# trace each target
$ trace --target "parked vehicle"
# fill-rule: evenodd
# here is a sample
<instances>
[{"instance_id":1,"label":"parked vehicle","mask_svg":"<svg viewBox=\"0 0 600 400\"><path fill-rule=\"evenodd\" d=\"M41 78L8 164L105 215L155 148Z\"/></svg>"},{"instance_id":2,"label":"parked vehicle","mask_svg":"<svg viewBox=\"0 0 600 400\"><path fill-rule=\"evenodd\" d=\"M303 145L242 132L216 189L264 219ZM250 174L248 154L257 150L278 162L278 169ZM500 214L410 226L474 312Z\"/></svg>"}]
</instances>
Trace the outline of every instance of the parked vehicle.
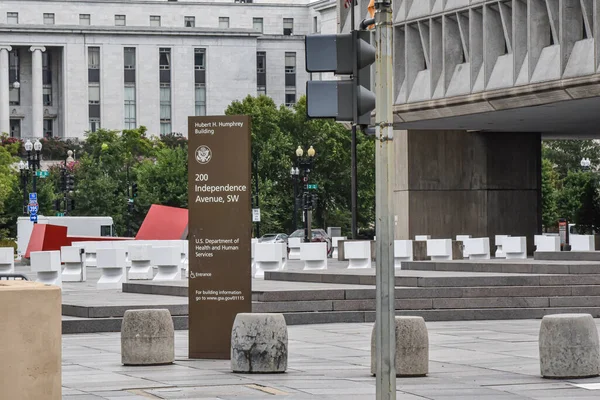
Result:
<instances>
[{"instance_id":1,"label":"parked vehicle","mask_svg":"<svg viewBox=\"0 0 600 400\"><path fill-rule=\"evenodd\" d=\"M282 233L269 233L271 234L266 234L259 238L258 242L261 243L287 243L288 236L286 234Z\"/></svg>"},{"instance_id":2,"label":"parked vehicle","mask_svg":"<svg viewBox=\"0 0 600 400\"><path fill-rule=\"evenodd\" d=\"M312 235L311 242L326 242L327 246L328 256L332 254L333 249L332 247L332 243L331 239L324 229L311 229ZM304 238L305 234L305 229L300 229L293 232L288 238Z\"/></svg>"}]
</instances>

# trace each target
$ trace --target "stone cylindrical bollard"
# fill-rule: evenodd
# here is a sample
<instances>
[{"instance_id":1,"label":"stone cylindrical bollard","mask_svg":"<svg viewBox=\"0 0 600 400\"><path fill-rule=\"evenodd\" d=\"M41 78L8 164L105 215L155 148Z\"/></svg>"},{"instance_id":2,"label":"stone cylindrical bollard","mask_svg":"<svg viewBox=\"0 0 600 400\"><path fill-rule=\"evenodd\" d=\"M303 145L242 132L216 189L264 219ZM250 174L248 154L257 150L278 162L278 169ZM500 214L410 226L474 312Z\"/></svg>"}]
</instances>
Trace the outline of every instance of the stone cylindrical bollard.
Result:
<instances>
[{"instance_id":1,"label":"stone cylindrical bollard","mask_svg":"<svg viewBox=\"0 0 600 400\"><path fill-rule=\"evenodd\" d=\"M5 399L38 399L61 400L61 341L62 337L61 306L61 289L57 286L27 281L0 281L0 319L2 327L0 331L0 376L3 381L0 398Z\"/></svg>"},{"instance_id":2,"label":"stone cylindrical bollard","mask_svg":"<svg viewBox=\"0 0 600 400\"><path fill-rule=\"evenodd\" d=\"M600 349L598 332L591 314L559 314L543 316L539 334L539 347L541 375L546 378L580 378L598 376L600 372Z\"/></svg>"},{"instance_id":3,"label":"stone cylindrical bollard","mask_svg":"<svg viewBox=\"0 0 600 400\"><path fill-rule=\"evenodd\" d=\"M257 313L241 313L236 316L232 329L231 346L231 368L233 372L250 373L283 373L287 370L288 347L288 336L286 323L282 314Z\"/></svg>"},{"instance_id":4,"label":"stone cylindrical bollard","mask_svg":"<svg viewBox=\"0 0 600 400\"><path fill-rule=\"evenodd\" d=\"M174 362L174 327L171 315L168 309L147 309L145 310L127 310L124 315L121 331L121 348L122 364L127 365L152 365L169 364Z\"/></svg>"},{"instance_id":5,"label":"stone cylindrical bollard","mask_svg":"<svg viewBox=\"0 0 600 400\"><path fill-rule=\"evenodd\" d=\"M395 363L396 373L397 376L413 377L425 376L428 374L429 352L429 344L427 327L423 318L414 316L396 316L395 321L396 347ZM376 344L375 327L374 325L371 338L371 374L376 375L377 356L376 351Z\"/></svg>"}]
</instances>

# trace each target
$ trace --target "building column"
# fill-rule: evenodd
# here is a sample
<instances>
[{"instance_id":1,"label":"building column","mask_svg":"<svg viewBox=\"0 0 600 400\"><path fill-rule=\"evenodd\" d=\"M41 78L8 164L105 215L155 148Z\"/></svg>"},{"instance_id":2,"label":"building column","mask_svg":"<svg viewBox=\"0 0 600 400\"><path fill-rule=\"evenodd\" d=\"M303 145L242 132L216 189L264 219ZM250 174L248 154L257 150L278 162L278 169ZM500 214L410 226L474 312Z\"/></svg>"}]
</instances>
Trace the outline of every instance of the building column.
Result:
<instances>
[{"instance_id":1,"label":"building column","mask_svg":"<svg viewBox=\"0 0 600 400\"><path fill-rule=\"evenodd\" d=\"M9 77L9 52L12 50L11 46L0 45L0 134L5 133L10 134L9 92L10 88Z\"/></svg>"},{"instance_id":2,"label":"building column","mask_svg":"<svg viewBox=\"0 0 600 400\"><path fill-rule=\"evenodd\" d=\"M33 138L43 137L43 80L42 76L43 70L42 52L46 50L44 46L33 46L29 48L32 53L32 131L30 136Z\"/></svg>"},{"instance_id":3,"label":"building column","mask_svg":"<svg viewBox=\"0 0 600 400\"><path fill-rule=\"evenodd\" d=\"M541 233L541 135L536 133L514 133L410 130L406 131L395 131L394 139L396 162L396 176L394 202L396 219L395 230L396 239L414 239L414 235L429 235L433 238L444 239L455 239L456 235L471 235L475 237L489 237L492 245L495 235L527 236L528 250L533 250L533 235Z\"/></svg>"}]
</instances>

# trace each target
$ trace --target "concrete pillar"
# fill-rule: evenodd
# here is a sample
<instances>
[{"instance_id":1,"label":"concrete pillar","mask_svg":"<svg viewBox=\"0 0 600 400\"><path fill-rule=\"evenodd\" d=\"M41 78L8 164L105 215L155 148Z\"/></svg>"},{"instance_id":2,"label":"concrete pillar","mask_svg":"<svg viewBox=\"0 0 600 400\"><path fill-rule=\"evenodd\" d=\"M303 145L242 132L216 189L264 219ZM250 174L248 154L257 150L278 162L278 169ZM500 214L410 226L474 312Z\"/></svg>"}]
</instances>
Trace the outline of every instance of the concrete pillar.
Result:
<instances>
[{"instance_id":1,"label":"concrete pillar","mask_svg":"<svg viewBox=\"0 0 600 400\"><path fill-rule=\"evenodd\" d=\"M9 53L12 49L11 46L0 45L0 133L6 133L10 135L10 124L9 101Z\"/></svg>"},{"instance_id":2,"label":"concrete pillar","mask_svg":"<svg viewBox=\"0 0 600 400\"><path fill-rule=\"evenodd\" d=\"M541 135L534 133L507 133L452 131L410 131L395 131L396 167L396 179L394 195L394 203L396 218L395 234L397 239L414 239L414 235L430 235L434 238L452 238L459 234L468 234L474 237L490 237L492 243L496 234L528 237L528 248L533 249L533 236L541 231Z\"/></svg>"},{"instance_id":3,"label":"concrete pillar","mask_svg":"<svg viewBox=\"0 0 600 400\"><path fill-rule=\"evenodd\" d=\"M32 132L29 136L33 138L39 138L43 137L43 85L42 70L43 66L42 61L42 54L46 49L42 46L33 46L29 48L32 53Z\"/></svg>"}]
</instances>

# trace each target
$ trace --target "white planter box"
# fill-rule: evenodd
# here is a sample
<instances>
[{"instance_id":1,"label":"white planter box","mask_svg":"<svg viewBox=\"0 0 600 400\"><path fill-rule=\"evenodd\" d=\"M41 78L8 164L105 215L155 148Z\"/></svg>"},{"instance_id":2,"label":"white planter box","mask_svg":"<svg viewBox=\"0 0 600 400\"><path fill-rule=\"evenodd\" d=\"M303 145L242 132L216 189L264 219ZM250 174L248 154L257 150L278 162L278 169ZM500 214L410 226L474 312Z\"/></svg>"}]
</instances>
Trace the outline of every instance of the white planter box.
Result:
<instances>
[{"instance_id":1,"label":"white planter box","mask_svg":"<svg viewBox=\"0 0 600 400\"><path fill-rule=\"evenodd\" d=\"M305 262L304 270L322 270L327 269L327 243L302 243L300 249L300 259Z\"/></svg>"},{"instance_id":2,"label":"white planter box","mask_svg":"<svg viewBox=\"0 0 600 400\"><path fill-rule=\"evenodd\" d=\"M62 281L69 282L85 282L87 277L85 263L85 254L80 253L81 249L80 247L64 246L61 249L61 259L65 266L62 272Z\"/></svg>"},{"instance_id":3,"label":"white planter box","mask_svg":"<svg viewBox=\"0 0 600 400\"><path fill-rule=\"evenodd\" d=\"M0 273L10 274L14 274L14 249L11 247L7 248L0 248Z\"/></svg>"},{"instance_id":4,"label":"white planter box","mask_svg":"<svg viewBox=\"0 0 600 400\"><path fill-rule=\"evenodd\" d=\"M413 241L409 240L394 240L394 262L395 268L401 268L402 261L413 261Z\"/></svg>"},{"instance_id":5,"label":"white planter box","mask_svg":"<svg viewBox=\"0 0 600 400\"><path fill-rule=\"evenodd\" d=\"M467 253L470 260L487 259L491 259L490 250L490 242L489 238L471 238L467 239L463 242L465 246L465 252Z\"/></svg>"},{"instance_id":6,"label":"white planter box","mask_svg":"<svg viewBox=\"0 0 600 400\"><path fill-rule=\"evenodd\" d=\"M432 261L452 260L452 239L431 239L427 241L427 256L431 257Z\"/></svg>"},{"instance_id":7,"label":"white planter box","mask_svg":"<svg viewBox=\"0 0 600 400\"><path fill-rule=\"evenodd\" d=\"M152 256L152 265L158 267L158 272L152 281L166 281L181 280L181 270L180 266L181 262L181 244L174 246L169 246L153 247L151 252Z\"/></svg>"},{"instance_id":8,"label":"white planter box","mask_svg":"<svg viewBox=\"0 0 600 400\"><path fill-rule=\"evenodd\" d=\"M54 285L62 287L61 266L60 251L44 251L40 252L30 252L31 271L37 273L37 277L36 281L46 284Z\"/></svg>"},{"instance_id":9,"label":"white planter box","mask_svg":"<svg viewBox=\"0 0 600 400\"><path fill-rule=\"evenodd\" d=\"M284 266L283 259L284 256L283 251L283 246L278 243L255 243L255 254L256 272L255 277L263 280L265 271L278 271L282 270Z\"/></svg>"},{"instance_id":10,"label":"white planter box","mask_svg":"<svg viewBox=\"0 0 600 400\"><path fill-rule=\"evenodd\" d=\"M348 241L344 243L344 256L349 262L348 269L358 269L371 268L371 243L368 241Z\"/></svg>"},{"instance_id":11,"label":"white planter box","mask_svg":"<svg viewBox=\"0 0 600 400\"><path fill-rule=\"evenodd\" d=\"M103 271L96 285L97 289L122 289L122 283L126 282L127 277L126 270L126 261L125 250L123 249L106 248L106 244L105 244L96 250L97 262L97 267Z\"/></svg>"},{"instance_id":12,"label":"white planter box","mask_svg":"<svg viewBox=\"0 0 600 400\"><path fill-rule=\"evenodd\" d=\"M593 235L578 235L574 234L569 236L569 243L571 246L571 251L580 251L584 252L591 251L595 251L595 243Z\"/></svg>"},{"instance_id":13,"label":"white planter box","mask_svg":"<svg viewBox=\"0 0 600 400\"><path fill-rule=\"evenodd\" d=\"M527 259L527 252L526 237L507 237L502 240L502 247L503 251L506 255L507 259Z\"/></svg>"},{"instance_id":14,"label":"white planter box","mask_svg":"<svg viewBox=\"0 0 600 400\"><path fill-rule=\"evenodd\" d=\"M288 242L287 246L288 246L290 250L288 256L289 260L300 260L300 249L302 242L302 238L288 238Z\"/></svg>"},{"instance_id":15,"label":"white planter box","mask_svg":"<svg viewBox=\"0 0 600 400\"><path fill-rule=\"evenodd\" d=\"M560 237L556 236L536 235L534 238L534 242L536 247L536 251L541 252L560 252Z\"/></svg>"}]
</instances>

